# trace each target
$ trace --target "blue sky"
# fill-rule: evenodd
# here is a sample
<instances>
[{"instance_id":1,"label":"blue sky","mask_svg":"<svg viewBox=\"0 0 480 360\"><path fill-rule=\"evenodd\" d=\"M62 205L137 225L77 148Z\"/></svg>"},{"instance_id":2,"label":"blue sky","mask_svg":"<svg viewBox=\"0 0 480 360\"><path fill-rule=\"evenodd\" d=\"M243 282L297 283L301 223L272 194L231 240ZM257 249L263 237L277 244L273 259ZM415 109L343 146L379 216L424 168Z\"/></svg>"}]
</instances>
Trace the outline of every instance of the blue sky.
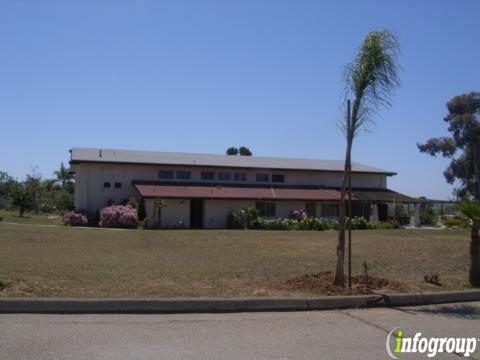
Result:
<instances>
[{"instance_id":1,"label":"blue sky","mask_svg":"<svg viewBox=\"0 0 480 360\"><path fill-rule=\"evenodd\" d=\"M343 68L352 58L363 37L371 30L386 27L399 38L402 52L399 58L402 86L394 94L392 107L379 113L369 133L356 139L352 160L399 172L389 180L389 188L415 196L450 198L452 187L445 182L442 173L449 161L419 153L415 144L430 137L446 135L445 102L455 95L480 89L479 61L480 57L478 17L480 2L474 0L430 1L284 1L280 0L156 1L152 0L108 1L5 1L0 1L0 168L21 179L35 165L45 177L49 177L61 161L68 162L68 149L75 146L214 153L222 153L230 145L247 145L257 155L343 159L344 139L336 124L340 117Z\"/></svg>"}]
</instances>

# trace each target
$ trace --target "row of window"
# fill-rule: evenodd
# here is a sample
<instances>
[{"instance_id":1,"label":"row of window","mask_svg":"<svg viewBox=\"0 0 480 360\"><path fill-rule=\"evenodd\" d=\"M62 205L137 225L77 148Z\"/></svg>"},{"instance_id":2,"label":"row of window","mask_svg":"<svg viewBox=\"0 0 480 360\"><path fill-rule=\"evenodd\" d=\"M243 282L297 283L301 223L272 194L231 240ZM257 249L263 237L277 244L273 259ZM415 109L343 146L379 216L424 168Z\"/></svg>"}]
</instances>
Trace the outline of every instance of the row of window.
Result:
<instances>
[{"instance_id":1,"label":"row of window","mask_svg":"<svg viewBox=\"0 0 480 360\"><path fill-rule=\"evenodd\" d=\"M209 171L201 171L201 180L206 181L224 181L247 182L247 173L241 173L219 172ZM159 170L159 178L163 180L171 180L175 179L180 180L191 180L192 175L191 171L187 171L181 170L177 171L169 170ZM276 174L260 173L256 175L256 182L262 182L285 183L285 175L281 174Z\"/></svg>"},{"instance_id":2,"label":"row of window","mask_svg":"<svg viewBox=\"0 0 480 360\"><path fill-rule=\"evenodd\" d=\"M114 184L114 188L119 189L123 188L122 187L122 183L120 182L115 182ZM104 188L111 188L112 186L113 185L109 182L104 182L103 185Z\"/></svg>"}]
</instances>

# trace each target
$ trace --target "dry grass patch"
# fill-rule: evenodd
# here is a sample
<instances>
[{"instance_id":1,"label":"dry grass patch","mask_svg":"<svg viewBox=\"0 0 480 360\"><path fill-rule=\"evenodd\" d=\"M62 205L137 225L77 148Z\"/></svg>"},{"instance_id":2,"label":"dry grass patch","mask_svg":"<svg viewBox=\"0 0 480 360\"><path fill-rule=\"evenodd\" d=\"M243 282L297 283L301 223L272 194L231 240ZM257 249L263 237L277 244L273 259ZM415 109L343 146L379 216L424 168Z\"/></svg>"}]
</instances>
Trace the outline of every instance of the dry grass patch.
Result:
<instances>
[{"instance_id":1,"label":"dry grass patch","mask_svg":"<svg viewBox=\"0 0 480 360\"><path fill-rule=\"evenodd\" d=\"M336 232L212 230L173 230L169 231L85 229L65 227L48 227L0 224L0 280L22 283L22 291L13 291L14 286L0 291L0 296L91 297L196 297L277 296L312 296L324 292L284 287L286 281L297 276L334 270L336 247ZM460 289L468 287L468 232L463 230L367 230L353 232L353 274L363 275L362 263L367 262L370 276L404 284L407 291ZM425 283L424 276L428 273L439 273L442 286Z\"/></svg>"}]
</instances>

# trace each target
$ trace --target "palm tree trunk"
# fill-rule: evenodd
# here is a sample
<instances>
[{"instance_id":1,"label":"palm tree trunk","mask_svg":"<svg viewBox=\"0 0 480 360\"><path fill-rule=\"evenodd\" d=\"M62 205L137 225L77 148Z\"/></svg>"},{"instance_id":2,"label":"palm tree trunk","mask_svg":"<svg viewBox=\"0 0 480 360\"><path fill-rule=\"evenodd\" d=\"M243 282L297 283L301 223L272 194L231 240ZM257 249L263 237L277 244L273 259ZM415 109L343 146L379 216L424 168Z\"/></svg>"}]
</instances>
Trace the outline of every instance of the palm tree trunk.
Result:
<instances>
[{"instance_id":1,"label":"palm tree trunk","mask_svg":"<svg viewBox=\"0 0 480 360\"><path fill-rule=\"evenodd\" d=\"M338 220L339 226L337 252L336 269L335 273L334 284L338 286L345 286L344 271L345 247L345 228L346 206L346 194L348 175L348 170L351 166L351 160L352 138L348 135L344 171L342 181L340 202L339 211L339 216Z\"/></svg>"},{"instance_id":2,"label":"palm tree trunk","mask_svg":"<svg viewBox=\"0 0 480 360\"><path fill-rule=\"evenodd\" d=\"M470 258L471 258L469 279L472 287L480 287L480 246L479 227L479 223L475 220L471 228Z\"/></svg>"},{"instance_id":3,"label":"palm tree trunk","mask_svg":"<svg viewBox=\"0 0 480 360\"><path fill-rule=\"evenodd\" d=\"M347 136L347 145L344 166L344 170L342 178L341 193L339 208L339 214L338 221L339 225L338 236L337 252L336 267L334 281L334 285L341 286L345 286L344 272L345 250L345 230L346 202L346 198L347 182L349 178L349 172L351 168L351 153L353 142L353 117L354 113L351 114L350 109L350 99L347 102L346 130ZM354 108L354 112L356 103L355 101Z\"/></svg>"}]
</instances>

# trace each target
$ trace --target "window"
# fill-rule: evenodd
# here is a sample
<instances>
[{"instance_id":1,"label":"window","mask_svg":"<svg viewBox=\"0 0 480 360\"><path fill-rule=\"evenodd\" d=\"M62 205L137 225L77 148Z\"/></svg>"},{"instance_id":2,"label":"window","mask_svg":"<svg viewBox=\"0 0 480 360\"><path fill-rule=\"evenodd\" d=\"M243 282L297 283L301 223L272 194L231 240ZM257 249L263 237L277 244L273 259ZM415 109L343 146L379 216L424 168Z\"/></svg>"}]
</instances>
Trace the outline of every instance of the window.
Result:
<instances>
[{"instance_id":1,"label":"window","mask_svg":"<svg viewBox=\"0 0 480 360\"><path fill-rule=\"evenodd\" d=\"M328 204L322 204L321 207L321 216L324 217L338 217L339 213L339 205L337 204L330 204L326 203Z\"/></svg>"},{"instance_id":2,"label":"window","mask_svg":"<svg viewBox=\"0 0 480 360\"><path fill-rule=\"evenodd\" d=\"M117 189L121 189L122 187L122 183L120 182L115 182L114 187Z\"/></svg>"},{"instance_id":3,"label":"window","mask_svg":"<svg viewBox=\"0 0 480 360\"><path fill-rule=\"evenodd\" d=\"M276 212L276 208L275 203L263 202L257 202L256 204L256 208L259 212L259 215L263 217L275 217Z\"/></svg>"},{"instance_id":4,"label":"window","mask_svg":"<svg viewBox=\"0 0 480 360\"><path fill-rule=\"evenodd\" d=\"M231 173L227 172L219 172L217 176L218 176L218 180L221 181L231 181Z\"/></svg>"},{"instance_id":5,"label":"window","mask_svg":"<svg viewBox=\"0 0 480 360\"><path fill-rule=\"evenodd\" d=\"M270 180L270 175L268 174L256 174L256 181L259 182L269 182Z\"/></svg>"},{"instance_id":6,"label":"window","mask_svg":"<svg viewBox=\"0 0 480 360\"><path fill-rule=\"evenodd\" d=\"M245 182L247 181L247 177L246 173L234 173L234 181L238 181Z\"/></svg>"},{"instance_id":7,"label":"window","mask_svg":"<svg viewBox=\"0 0 480 360\"><path fill-rule=\"evenodd\" d=\"M284 183L285 181L285 175L281 174L272 174L272 182L279 183Z\"/></svg>"},{"instance_id":8,"label":"window","mask_svg":"<svg viewBox=\"0 0 480 360\"><path fill-rule=\"evenodd\" d=\"M191 178L191 171L177 171L176 174L176 179L183 180L190 180Z\"/></svg>"},{"instance_id":9,"label":"window","mask_svg":"<svg viewBox=\"0 0 480 360\"><path fill-rule=\"evenodd\" d=\"M209 171L202 171L201 174L201 179L204 180L211 181L215 180L215 172Z\"/></svg>"},{"instance_id":10,"label":"window","mask_svg":"<svg viewBox=\"0 0 480 360\"><path fill-rule=\"evenodd\" d=\"M111 183L109 182L104 182L103 185L104 188L110 188L111 187Z\"/></svg>"},{"instance_id":11,"label":"window","mask_svg":"<svg viewBox=\"0 0 480 360\"><path fill-rule=\"evenodd\" d=\"M159 178L162 179L173 179L174 177L174 172L171 170L160 170L159 173Z\"/></svg>"}]
</instances>

